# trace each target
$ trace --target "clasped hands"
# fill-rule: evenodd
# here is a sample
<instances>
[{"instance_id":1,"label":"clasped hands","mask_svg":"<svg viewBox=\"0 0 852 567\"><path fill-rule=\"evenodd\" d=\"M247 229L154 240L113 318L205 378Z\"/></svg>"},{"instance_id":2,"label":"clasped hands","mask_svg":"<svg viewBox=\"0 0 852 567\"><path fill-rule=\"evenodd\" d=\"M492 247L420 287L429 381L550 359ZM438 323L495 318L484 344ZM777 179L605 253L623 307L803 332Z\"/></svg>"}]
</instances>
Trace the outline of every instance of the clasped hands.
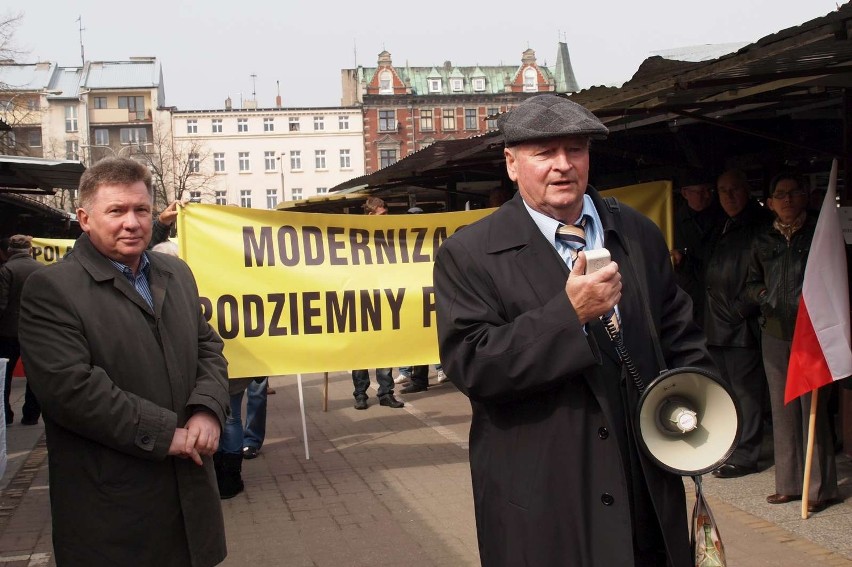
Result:
<instances>
[{"instance_id":1,"label":"clasped hands","mask_svg":"<svg viewBox=\"0 0 852 567\"><path fill-rule=\"evenodd\" d=\"M611 312L621 298L622 283L618 266L615 262L611 262L602 268L591 274L585 274L586 268L585 252L580 252L574 264L565 286L565 291L576 313L581 324L585 324L589 321Z\"/></svg>"},{"instance_id":2,"label":"clasped hands","mask_svg":"<svg viewBox=\"0 0 852 567\"><path fill-rule=\"evenodd\" d=\"M168 453L169 455L184 458L190 458L199 466L203 465L202 455L213 455L218 448L221 429L218 419L211 413L201 410L193 414L188 420L184 428L176 428Z\"/></svg>"}]
</instances>

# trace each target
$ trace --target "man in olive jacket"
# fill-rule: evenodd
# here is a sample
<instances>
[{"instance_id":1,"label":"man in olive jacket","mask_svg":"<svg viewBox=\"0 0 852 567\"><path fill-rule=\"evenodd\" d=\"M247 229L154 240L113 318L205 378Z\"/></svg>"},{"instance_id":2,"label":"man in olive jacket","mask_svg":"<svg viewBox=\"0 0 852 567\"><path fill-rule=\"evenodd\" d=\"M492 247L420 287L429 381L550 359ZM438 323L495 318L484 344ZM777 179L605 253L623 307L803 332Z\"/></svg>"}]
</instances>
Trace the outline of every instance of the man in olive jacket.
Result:
<instances>
[{"instance_id":1,"label":"man in olive jacket","mask_svg":"<svg viewBox=\"0 0 852 567\"><path fill-rule=\"evenodd\" d=\"M150 172L140 163L128 159L107 159L89 168L81 178L78 218L85 233L76 241L73 253L59 263L34 273L24 287L19 334L28 378L42 406L47 436L54 551L58 566L138 565L207 567L221 562L226 555L223 520L212 462L228 405L227 365L222 353L223 343L201 315L198 292L190 270L180 259L145 251L152 234L152 190Z\"/></svg>"},{"instance_id":2,"label":"man in olive jacket","mask_svg":"<svg viewBox=\"0 0 852 567\"><path fill-rule=\"evenodd\" d=\"M555 95L539 95L528 99L499 120L506 142L505 154L509 176L518 183L518 193L497 211L451 236L438 251L434 274L440 359L448 376L471 400L470 460L480 556L483 566L694 566L690 558L684 489L681 478L658 468L638 449L634 421L638 398L636 389L623 373L613 347L598 318L617 307L626 344L647 384L659 373L650 333L657 333L668 367L697 366L713 368L701 334L693 321L689 296L676 285L666 242L653 222L627 206L612 211L588 183L589 138L605 136L608 130L585 108ZM573 224L583 218L587 249L608 248L614 261L585 276L585 252L573 259L556 235L557 225ZM643 303L648 304L655 329L646 320Z\"/></svg>"}]
</instances>

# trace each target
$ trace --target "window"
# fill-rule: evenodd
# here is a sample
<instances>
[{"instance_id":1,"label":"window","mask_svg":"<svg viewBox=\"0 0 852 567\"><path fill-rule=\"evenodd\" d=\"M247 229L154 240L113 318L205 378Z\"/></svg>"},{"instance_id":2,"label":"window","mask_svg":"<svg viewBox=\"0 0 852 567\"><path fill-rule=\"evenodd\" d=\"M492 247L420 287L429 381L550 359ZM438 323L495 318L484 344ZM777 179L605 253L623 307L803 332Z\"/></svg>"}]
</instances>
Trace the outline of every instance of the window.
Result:
<instances>
[{"instance_id":1,"label":"window","mask_svg":"<svg viewBox=\"0 0 852 567\"><path fill-rule=\"evenodd\" d=\"M143 128L120 128L120 142L122 145L135 144L142 144L147 143L147 131Z\"/></svg>"},{"instance_id":2,"label":"window","mask_svg":"<svg viewBox=\"0 0 852 567\"><path fill-rule=\"evenodd\" d=\"M144 97L140 96L118 96L118 107L121 109L127 109L130 115L129 119L141 120L145 118Z\"/></svg>"},{"instance_id":3,"label":"window","mask_svg":"<svg viewBox=\"0 0 852 567\"><path fill-rule=\"evenodd\" d=\"M222 123L223 125L223 123L222 119L212 119L211 125L212 133L222 133L223 129Z\"/></svg>"},{"instance_id":4,"label":"window","mask_svg":"<svg viewBox=\"0 0 852 567\"><path fill-rule=\"evenodd\" d=\"M430 93L439 93L442 91L441 84L441 79L428 79L428 88Z\"/></svg>"},{"instance_id":5,"label":"window","mask_svg":"<svg viewBox=\"0 0 852 567\"><path fill-rule=\"evenodd\" d=\"M289 131L293 132L294 131L300 131L300 124L299 117L289 117L288 122Z\"/></svg>"},{"instance_id":6,"label":"window","mask_svg":"<svg viewBox=\"0 0 852 567\"><path fill-rule=\"evenodd\" d=\"M223 190L216 190L214 196L215 194L215 204L220 205L227 205L227 192Z\"/></svg>"},{"instance_id":7,"label":"window","mask_svg":"<svg viewBox=\"0 0 852 567\"><path fill-rule=\"evenodd\" d=\"M317 195L327 194L328 192L328 188L326 187L317 187Z\"/></svg>"},{"instance_id":8,"label":"window","mask_svg":"<svg viewBox=\"0 0 852 567\"><path fill-rule=\"evenodd\" d=\"M537 73L534 68L528 67L523 74L524 83L523 84L523 92L537 92Z\"/></svg>"},{"instance_id":9,"label":"window","mask_svg":"<svg viewBox=\"0 0 852 567\"><path fill-rule=\"evenodd\" d=\"M278 189L266 189L266 205L267 209L275 209L278 203Z\"/></svg>"},{"instance_id":10,"label":"window","mask_svg":"<svg viewBox=\"0 0 852 567\"><path fill-rule=\"evenodd\" d=\"M472 80L472 84L474 92L481 92L485 90L485 77L477 77Z\"/></svg>"},{"instance_id":11,"label":"window","mask_svg":"<svg viewBox=\"0 0 852 567\"><path fill-rule=\"evenodd\" d=\"M109 131L106 129L94 129L94 140L96 146L109 146Z\"/></svg>"},{"instance_id":12,"label":"window","mask_svg":"<svg viewBox=\"0 0 852 567\"><path fill-rule=\"evenodd\" d=\"M350 153L350 149L340 149L340 167L344 169L352 167L351 166Z\"/></svg>"},{"instance_id":13,"label":"window","mask_svg":"<svg viewBox=\"0 0 852 567\"><path fill-rule=\"evenodd\" d=\"M431 109L421 109L420 112L420 131L433 131L433 117L434 111Z\"/></svg>"},{"instance_id":14,"label":"window","mask_svg":"<svg viewBox=\"0 0 852 567\"><path fill-rule=\"evenodd\" d=\"M451 90L454 92L463 92L463 79L459 78L454 78L450 80Z\"/></svg>"},{"instance_id":15,"label":"window","mask_svg":"<svg viewBox=\"0 0 852 567\"><path fill-rule=\"evenodd\" d=\"M197 134L198 132L198 123L197 119L188 119L186 124L187 126L187 134Z\"/></svg>"},{"instance_id":16,"label":"window","mask_svg":"<svg viewBox=\"0 0 852 567\"><path fill-rule=\"evenodd\" d=\"M78 129L78 119L77 106L70 105L65 107L65 132L76 132Z\"/></svg>"},{"instance_id":17,"label":"window","mask_svg":"<svg viewBox=\"0 0 852 567\"><path fill-rule=\"evenodd\" d=\"M276 171L276 160L274 151L264 151L264 168L266 172L272 171Z\"/></svg>"},{"instance_id":18,"label":"window","mask_svg":"<svg viewBox=\"0 0 852 567\"><path fill-rule=\"evenodd\" d=\"M290 166L291 170L302 170L301 161L301 151L296 150L290 152Z\"/></svg>"},{"instance_id":19,"label":"window","mask_svg":"<svg viewBox=\"0 0 852 567\"><path fill-rule=\"evenodd\" d=\"M302 189L300 188L293 188L292 191L292 199L294 200L298 200L302 199Z\"/></svg>"},{"instance_id":20,"label":"window","mask_svg":"<svg viewBox=\"0 0 852 567\"><path fill-rule=\"evenodd\" d=\"M274 131L274 118L264 118L263 121L263 126L264 132L270 132Z\"/></svg>"},{"instance_id":21,"label":"window","mask_svg":"<svg viewBox=\"0 0 852 567\"><path fill-rule=\"evenodd\" d=\"M492 130L497 128L496 121L497 116L499 113L499 107L489 107L486 111L487 120L486 121L486 126L488 130Z\"/></svg>"},{"instance_id":22,"label":"window","mask_svg":"<svg viewBox=\"0 0 852 567\"><path fill-rule=\"evenodd\" d=\"M40 100L37 98L31 98L27 100L27 107L28 111L39 111L40 109Z\"/></svg>"},{"instance_id":23,"label":"window","mask_svg":"<svg viewBox=\"0 0 852 567\"><path fill-rule=\"evenodd\" d=\"M393 149L379 149L380 159L380 168L383 168L393 164L397 161L397 150Z\"/></svg>"},{"instance_id":24,"label":"window","mask_svg":"<svg viewBox=\"0 0 852 567\"><path fill-rule=\"evenodd\" d=\"M79 160L79 142L75 140L66 141L66 160Z\"/></svg>"},{"instance_id":25,"label":"window","mask_svg":"<svg viewBox=\"0 0 852 567\"><path fill-rule=\"evenodd\" d=\"M214 172L221 173L225 172L225 153L214 153L213 156L214 168Z\"/></svg>"},{"instance_id":26,"label":"window","mask_svg":"<svg viewBox=\"0 0 852 567\"><path fill-rule=\"evenodd\" d=\"M189 191L189 195L190 199L191 202L200 203L201 201L201 191L195 190L191 191Z\"/></svg>"},{"instance_id":27,"label":"window","mask_svg":"<svg viewBox=\"0 0 852 567\"><path fill-rule=\"evenodd\" d=\"M250 171L250 161L249 152L238 152L239 166L239 172L246 172Z\"/></svg>"},{"instance_id":28,"label":"window","mask_svg":"<svg viewBox=\"0 0 852 567\"><path fill-rule=\"evenodd\" d=\"M345 116L341 115L340 117L339 115L339 130L349 130L349 116Z\"/></svg>"},{"instance_id":29,"label":"window","mask_svg":"<svg viewBox=\"0 0 852 567\"><path fill-rule=\"evenodd\" d=\"M246 118L239 118L237 121L237 128L238 132L248 132L248 119Z\"/></svg>"},{"instance_id":30,"label":"window","mask_svg":"<svg viewBox=\"0 0 852 567\"><path fill-rule=\"evenodd\" d=\"M380 73L379 78L379 94L393 94L393 89L392 72L388 70L385 70Z\"/></svg>"},{"instance_id":31,"label":"window","mask_svg":"<svg viewBox=\"0 0 852 567\"><path fill-rule=\"evenodd\" d=\"M465 129L477 129L477 109L464 109L465 125Z\"/></svg>"},{"instance_id":32,"label":"window","mask_svg":"<svg viewBox=\"0 0 852 567\"><path fill-rule=\"evenodd\" d=\"M315 150L315 168L319 170L320 169L326 169L326 150Z\"/></svg>"},{"instance_id":33,"label":"window","mask_svg":"<svg viewBox=\"0 0 852 567\"><path fill-rule=\"evenodd\" d=\"M107 107L107 97L103 97L97 96L99 97L94 97L93 104L95 109L106 109Z\"/></svg>"},{"instance_id":34,"label":"window","mask_svg":"<svg viewBox=\"0 0 852 567\"><path fill-rule=\"evenodd\" d=\"M187 167L189 173L199 173L200 169L200 159L198 153L188 153Z\"/></svg>"},{"instance_id":35,"label":"window","mask_svg":"<svg viewBox=\"0 0 852 567\"><path fill-rule=\"evenodd\" d=\"M313 119L314 129L315 131L319 131L324 130L324 117L320 116L314 116Z\"/></svg>"},{"instance_id":36,"label":"window","mask_svg":"<svg viewBox=\"0 0 852 567\"><path fill-rule=\"evenodd\" d=\"M446 108L442 110L442 126L443 130L456 130L456 124L455 109Z\"/></svg>"},{"instance_id":37,"label":"window","mask_svg":"<svg viewBox=\"0 0 852 567\"><path fill-rule=\"evenodd\" d=\"M39 129L29 131L28 136L28 147L40 147L42 144L42 131Z\"/></svg>"},{"instance_id":38,"label":"window","mask_svg":"<svg viewBox=\"0 0 852 567\"><path fill-rule=\"evenodd\" d=\"M240 190L240 206L246 208L251 208L252 202L251 190Z\"/></svg>"},{"instance_id":39,"label":"window","mask_svg":"<svg viewBox=\"0 0 852 567\"><path fill-rule=\"evenodd\" d=\"M378 114L379 116L379 131L383 132L394 131L396 130L395 110L379 110Z\"/></svg>"}]
</instances>

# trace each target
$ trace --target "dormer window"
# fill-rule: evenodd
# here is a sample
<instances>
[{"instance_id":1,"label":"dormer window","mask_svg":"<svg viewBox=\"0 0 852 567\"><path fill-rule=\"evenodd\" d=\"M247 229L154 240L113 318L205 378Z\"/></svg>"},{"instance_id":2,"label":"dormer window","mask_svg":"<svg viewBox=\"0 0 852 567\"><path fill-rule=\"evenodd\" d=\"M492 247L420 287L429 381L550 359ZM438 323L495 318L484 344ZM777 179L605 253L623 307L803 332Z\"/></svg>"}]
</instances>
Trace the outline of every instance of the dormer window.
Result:
<instances>
[{"instance_id":1,"label":"dormer window","mask_svg":"<svg viewBox=\"0 0 852 567\"><path fill-rule=\"evenodd\" d=\"M463 80L460 78L454 78L450 80L451 90L454 92L463 92Z\"/></svg>"},{"instance_id":2,"label":"dormer window","mask_svg":"<svg viewBox=\"0 0 852 567\"><path fill-rule=\"evenodd\" d=\"M379 94L393 94L393 89L392 72L388 70L385 70L380 73L379 78Z\"/></svg>"},{"instance_id":3,"label":"dormer window","mask_svg":"<svg viewBox=\"0 0 852 567\"><path fill-rule=\"evenodd\" d=\"M431 93L441 93L442 91L441 79L437 78L438 79L428 79L429 91Z\"/></svg>"},{"instance_id":4,"label":"dormer window","mask_svg":"<svg viewBox=\"0 0 852 567\"><path fill-rule=\"evenodd\" d=\"M524 92L537 92L537 73L535 69L531 67L524 70L523 75L524 80L523 89Z\"/></svg>"},{"instance_id":5,"label":"dormer window","mask_svg":"<svg viewBox=\"0 0 852 567\"><path fill-rule=\"evenodd\" d=\"M485 78L481 77L472 79L472 87L475 92L481 92L485 90Z\"/></svg>"}]
</instances>

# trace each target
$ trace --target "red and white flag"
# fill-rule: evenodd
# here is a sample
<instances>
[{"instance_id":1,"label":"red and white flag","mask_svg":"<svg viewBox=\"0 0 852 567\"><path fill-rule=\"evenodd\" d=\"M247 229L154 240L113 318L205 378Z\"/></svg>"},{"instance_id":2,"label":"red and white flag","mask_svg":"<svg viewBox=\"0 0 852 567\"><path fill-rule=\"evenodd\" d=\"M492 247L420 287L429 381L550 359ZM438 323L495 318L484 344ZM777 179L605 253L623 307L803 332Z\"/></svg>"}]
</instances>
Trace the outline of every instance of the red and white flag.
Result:
<instances>
[{"instance_id":1,"label":"red and white flag","mask_svg":"<svg viewBox=\"0 0 852 567\"><path fill-rule=\"evenodd\" d=\"M806 393L845 377L852 375L852 350L850 346L850 305L845 247L836 202L837 160L833 161L828 188L822 205L805 270L802 296L800 300L787 375L785 398L785 404Z\"/></svg>"}]
</instances>

